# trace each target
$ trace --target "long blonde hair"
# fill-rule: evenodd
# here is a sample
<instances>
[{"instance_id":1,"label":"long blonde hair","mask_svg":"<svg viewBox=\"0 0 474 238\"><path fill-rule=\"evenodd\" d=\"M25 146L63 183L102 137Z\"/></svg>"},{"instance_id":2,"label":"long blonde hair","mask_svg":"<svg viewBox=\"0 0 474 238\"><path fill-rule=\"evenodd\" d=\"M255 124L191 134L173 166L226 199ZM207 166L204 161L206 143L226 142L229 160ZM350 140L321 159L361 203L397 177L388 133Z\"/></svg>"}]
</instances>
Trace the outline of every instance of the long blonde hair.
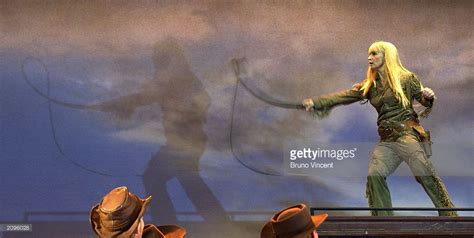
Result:
<instances>
[{"instance_id":1,"label":"long blonde hair","mask_svg":"<svg viewBox=\"0 0 474 238\"><path fill-rule=\"evenodd\" d=\"M380 41L376 41L370 46L368 51L369 53L373 51L378 52L382 52L384 55L384 63L382 67L384 67L390 88L395 92L395 97L402 103L403 107L408 107L410 104L410 102L403 91L401 84L401 78L402 78L412 73L402 66L397 49L392 43L388 42ZM362 86L360 90L362 90L364 97L368 93L370 89L375 83L377 72L378 71L374 71L369 65L367 72L367 77Z\"/></svg>"}]
</instances>

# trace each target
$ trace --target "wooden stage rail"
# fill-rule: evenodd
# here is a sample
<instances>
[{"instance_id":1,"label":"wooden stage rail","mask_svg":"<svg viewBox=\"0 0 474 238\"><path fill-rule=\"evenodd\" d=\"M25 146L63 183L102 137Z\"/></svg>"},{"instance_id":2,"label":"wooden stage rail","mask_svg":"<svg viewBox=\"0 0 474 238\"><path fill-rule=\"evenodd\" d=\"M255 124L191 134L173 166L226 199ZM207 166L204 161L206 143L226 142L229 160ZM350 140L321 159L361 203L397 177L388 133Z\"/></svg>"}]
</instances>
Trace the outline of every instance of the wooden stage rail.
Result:
<instances>
[{"instance_id":1,"label":"wooden stage rail","mask_svg":"<svg viewBox=\"0 0 474 238\"><path fill-rule=\"evenodd\" d=\"M317 229L321 237L467 237L471 238L474 237L474 217L440 217L412 216L408 217L404 216L384 217L356 216L331 216Z\"/></svg>"},{"instance_id":2,"label":"wooden stage rail","mask_svg":"<svg viewBox=\"0 0 474 238\"><path fill-rule=\"evenodd\" d=\"M450 217L428 216L329 216L327 220L317 229L320 237L413 237L465 237L474 238L474 217ZM337 208L311 208L311 213L321 213L321 211L359 211L380 210L403 211L447 211L451 210L462 211L474 211L474 208L396 208L345 208L339 207Z\"/></svg>"}]
</instances>

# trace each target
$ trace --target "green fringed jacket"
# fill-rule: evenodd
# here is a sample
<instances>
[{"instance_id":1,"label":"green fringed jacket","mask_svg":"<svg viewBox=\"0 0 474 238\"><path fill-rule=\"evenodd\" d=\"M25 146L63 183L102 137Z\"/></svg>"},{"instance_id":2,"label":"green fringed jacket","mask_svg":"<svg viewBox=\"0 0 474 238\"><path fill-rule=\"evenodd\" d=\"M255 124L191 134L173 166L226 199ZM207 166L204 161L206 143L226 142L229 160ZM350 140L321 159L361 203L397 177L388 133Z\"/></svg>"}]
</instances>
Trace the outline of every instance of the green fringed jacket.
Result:
<instances>
[{"instance_id":1,"label":"green fringed jacket","mask_svg":"<svg viewBox=\"0 0 474 238\"><path fill-rule=\"evenodd\" d=\"M414 98L424 106L430 108L433 106L433 100L426 100L422 95L421 91L422 87L420 82L414 74L409 74L401 79L401 84L404 92L409 102L408 107L404 108L402 104L396 98L393 92L387 82L382 81L378 74L374 84L365 96L361 95L364 93L359 89L362 87L362 82L354 85L351 89L335 93L324 95L313 99L315 112L319 117L327 116L333 107L339 105L345 105L364 100L368 100L378 112L378 117L377 124L380 125L385 121L392 122L401 122L406 120L419 117L413 108L412 101Z\"/></svg>"}]
</instances>

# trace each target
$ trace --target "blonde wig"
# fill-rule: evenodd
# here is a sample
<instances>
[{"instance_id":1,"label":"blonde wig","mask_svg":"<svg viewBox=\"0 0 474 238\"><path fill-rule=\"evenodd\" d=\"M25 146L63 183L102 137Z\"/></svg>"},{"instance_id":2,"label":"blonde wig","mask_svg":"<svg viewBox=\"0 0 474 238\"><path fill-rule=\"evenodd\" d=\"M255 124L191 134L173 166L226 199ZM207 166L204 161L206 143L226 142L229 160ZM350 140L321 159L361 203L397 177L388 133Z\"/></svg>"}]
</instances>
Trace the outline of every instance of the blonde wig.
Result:
<instances>
[{"instance_id":1,"label":"blonde wig","mask_svg":"<svg viewBox=\"0 0 474 238\"><path fill-rule=\"evenodd\" d=\"M391 89L393 90L398 101L402 103L403 107L408 107L410 104L410 102L403 91L401 84L401 79L412 73L402 66L397 49L392 43L388 42L380 41L376 41L370 46L368 50L369 54L374 51L377 52L382 52L384 56L384 62L383 66L386 73L387 80ZM364 96L368 93L370 89L375 83L377 72L378 71L374 71L369 65L367 72L367 77L362 86L360 90L362 90Z\"/></svg>"}]
</instances>

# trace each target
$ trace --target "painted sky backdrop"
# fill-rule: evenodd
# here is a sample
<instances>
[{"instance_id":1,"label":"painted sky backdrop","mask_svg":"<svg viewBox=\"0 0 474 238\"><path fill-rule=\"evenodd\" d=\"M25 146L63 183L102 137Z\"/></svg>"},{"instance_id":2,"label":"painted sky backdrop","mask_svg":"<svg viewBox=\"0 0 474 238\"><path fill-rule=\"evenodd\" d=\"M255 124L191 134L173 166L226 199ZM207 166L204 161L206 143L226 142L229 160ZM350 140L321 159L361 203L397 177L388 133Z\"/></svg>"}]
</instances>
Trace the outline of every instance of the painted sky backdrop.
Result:
<instances>
[{"instance_id":1,"label":"painted sky backdrop","mask_svg":"<svg viewBox=\"0 0 474 238\"><path fill-rule=\"evenodd\" d=\"M403 65L418 75L424 85L433 89L439 98L431 115L421 123L431 131L434 142L433 162L445 181L455 205L462 207L473 207L473 99L474 74L473 1L346 1L250 2L198 1L186 3L163 2L49 1L0 1L1 137L1 190L0 221L22 220L25 213L35 211L87 211L111 188L124 184L141 196L147 195L147 183L139 176L113 178L91 173L74 165L72 161L92 170L114 175L142 174L150 168L150 161L167 151L165 155L173 157L174 151L164 146L174 141L179 145L187 145L199 154L192 166L199 165L199 177L225 212L264 212L261 216L243 215L237 219L264 220L267 213L302 200L314 206L365 206L365 175L370 151L361 152L359 157L361 168L347 173L357 178L335 177L266 176L247 170L233 156L230 149L230 120L234 108L233 150L246 165L268 172L281 172L282 147L301 141L310 141L317 145L341 143L361 143L369 148L377 142L375 110L369 105L354 104L333 109L329 118L318 120L303 112L274 108L259 101L239 87L233 108L236 79L230 64L231 58L246 57L253 77L247 83L281 100L292 101L346 89L364 79L367 66L367 48L376 40L389 41L397 45ZM395 206L432 206L422 190L403 165L397 175L389 180ZM174 209L198 214L193 217L182 217L175 220L206 219L209 214L199 215L200 205L193 204L191 190L186 197L186 178L175 179L166 177ZM47 92L47 75L49 71L50 96L63 101L88 105L115 102L121 107L107 111L79 110L52 104L49 114L48 101L36 94L22 78L22 65L30 81L43 92ZM186 129L194 129L197 142L181 141ZM64 154L59 152L52 135L50 114L53 119L55 134ZM71 220L71 218L50 216L31 219ZM27 57L39 58L47 67L47 72L36 60L24 61ZM255 231L237 230L247 238ZM176 75L193 80L173 80ZM165 222L148 214L157 223ZM79 220L86 221L88 216L79 216ZM132 95L146 95L139 100ZM192 123L183 129L187 120ZM402 196L408 193L415 197Z\"/></svg>"}]
</instances>

